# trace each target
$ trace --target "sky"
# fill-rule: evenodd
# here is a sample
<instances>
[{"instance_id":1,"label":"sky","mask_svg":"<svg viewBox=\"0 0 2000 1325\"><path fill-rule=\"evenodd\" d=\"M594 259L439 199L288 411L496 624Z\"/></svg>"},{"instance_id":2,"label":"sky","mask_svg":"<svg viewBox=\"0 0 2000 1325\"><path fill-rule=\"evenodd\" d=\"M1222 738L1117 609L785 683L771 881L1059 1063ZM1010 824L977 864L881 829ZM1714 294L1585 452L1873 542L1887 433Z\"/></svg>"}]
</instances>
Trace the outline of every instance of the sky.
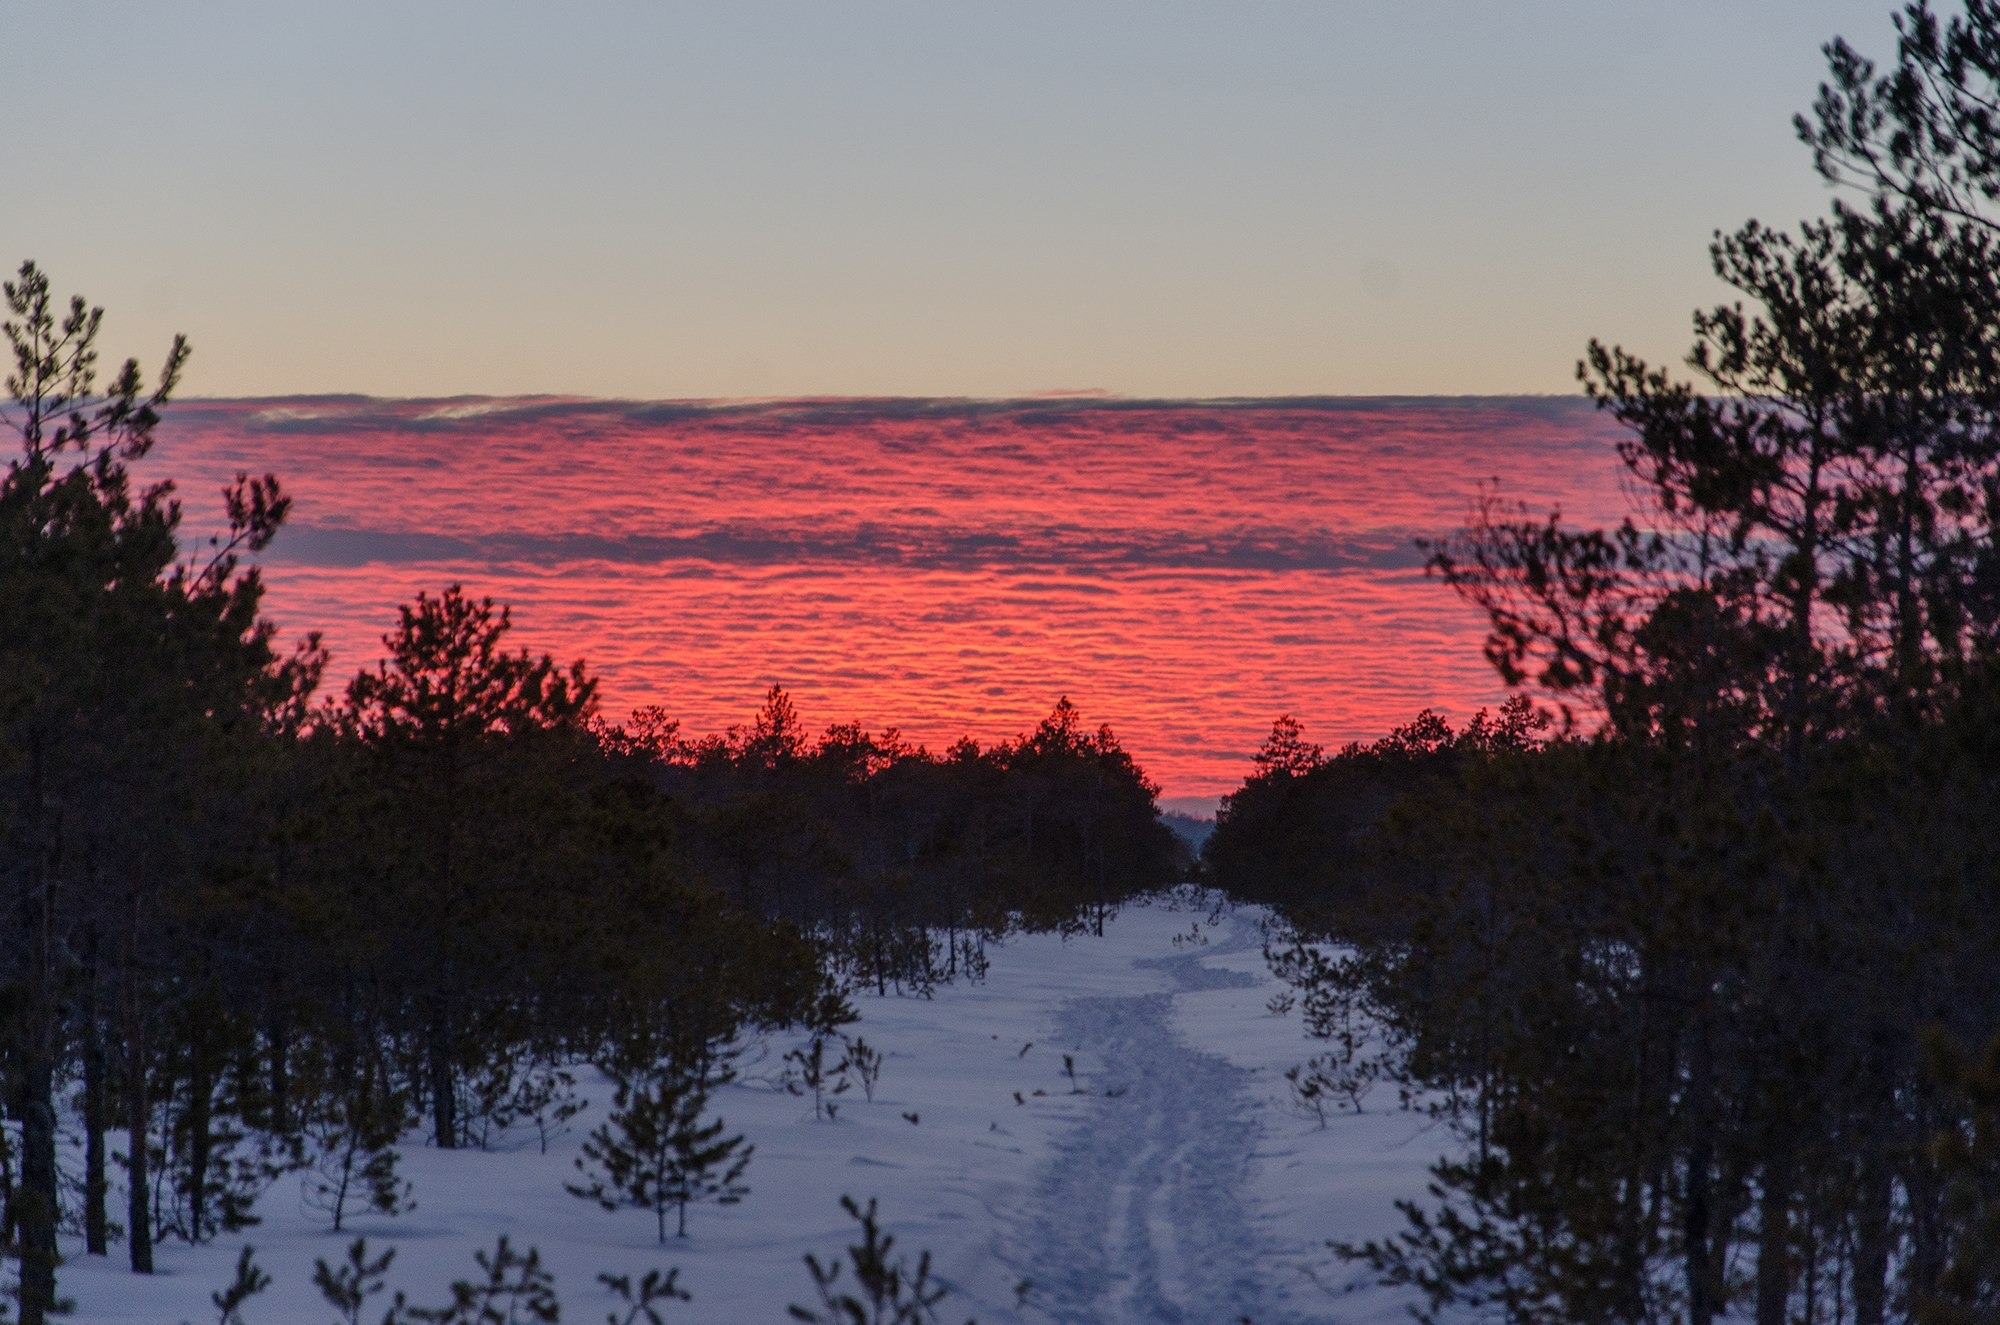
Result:
<instances>
[{"instance_id":1,"label":"sky","mask_svg":"<svg viewBox=\"0 0 2000 1325\"><path fill-rule=\"evenodd\" d=\"M1829 199L1790 123L1812 103L1832 35L1887 56L1894 38L1885 2L1287 2L659 3L0 3L0 265L28 259L108 309L103 357L156 359L177 331L196 349L156 463L182 479L196 527L231 471L278 472L299 500L269 563L267 608L287 631L325 630L341 676L368 662L397 603L455 581L514 606L522 643L597 666L611 712L655 702L699 732L745 720L771 683L789 687L814 719L896 727L933 744L1018 735L1063 695L1118 728L1176 805L1212 808L1282 712L1330 745L1375 737L1429 705L1460 721L1504 696L1479 652L1484 623L1423 572L1414 540L1450 534L1486 479L1537 508L1612 519L1622 503L1609 423L1578 399L1573 365L1593 336L1669 364L1686 352L1691 312L1729 296L1707 266L1715 230L1822 215Z\"/></svg>"},{"instance_id":2,"label":"sky","mask_svg":"<svg viewBox=\"0 0 2000 1325\"><path fill-rule=\"evenodd\" d=\"M1886 0L1787 3L1357 2L661 3L82 4L8 0L0 49L0 263L36 258L55 281L114 310L107 350L151 357L179 330L197 347L186 390L196 395L550 393L652 399L865 395L1009 397L1072 390L1171 398L1308 394L1569 393L1577 355L1592 335L1668 360L1686 350L1689 311L1724 294L1706 268L1709 234L1753 216L1784 223L1822 212L1827 198L1788 122L1811 102L1830 35L1886 55L1892 40Z\"/></svg>"},{"instance_id":3,"label":"sky","mask_svg":"<svg viewBox=\"0 0 2000 1325\"><path fill-rule=\"evenodd\" d=\"M511 643L589 663L608 719L656 704L692 737L749 722L771 684L786 687L811 733L849 721L942 751L964 735L988 744L1021 736L1068 696L1091 727L1108 722L1175 807L1205 812L1238 783L1279 714L1293 713L1326 748L1378 737L1430 706L1459 724L1507 694L1481 655L1482 618L1425 571L1417 539L1453 531L1485 481L1504 477L1506 499L1596 525L1623 514L1612 423L1580 398L1319 399L1151 403L1095 399L810 401L708 406L552 398L397 401L341 397L179 402L168 410L144 477L176 477L194 531L219 524L215 495L236 472L279 472L296 505L265 560L265 614L290 640L316 629L333 652L330 692L374 658L397 605L456 581L513 609Z\"/></svg>"}]
</instances>

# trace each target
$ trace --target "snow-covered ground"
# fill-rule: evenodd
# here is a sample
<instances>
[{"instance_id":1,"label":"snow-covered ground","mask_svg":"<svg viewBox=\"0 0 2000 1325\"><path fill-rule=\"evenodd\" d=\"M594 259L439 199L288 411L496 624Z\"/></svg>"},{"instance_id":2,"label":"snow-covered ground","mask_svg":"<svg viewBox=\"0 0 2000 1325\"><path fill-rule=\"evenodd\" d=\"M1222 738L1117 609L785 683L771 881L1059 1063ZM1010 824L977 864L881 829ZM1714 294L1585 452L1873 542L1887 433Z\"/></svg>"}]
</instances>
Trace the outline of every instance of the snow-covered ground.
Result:
<instances>
[{"instance_id":1,"label":"snow-covered ground","mask_svg":"<svg viewBox=\"0 0 2000 1325\"><path fill-rule=\"evenodd\" d=\"M1099 937L1022 936L994 949L987 980L940 989L934 998L856 996L860 1035L886 1055L873 1102L848 1092L834 1121L815 1121L810 1102L773 1087L789 1041L758 1046L745 1058L743 1079L717 1093L714 1109L756 1146L742 1204L691 1209L687 1237L658 1248L650 1213L605 1211L564 1191L584 1131L602 1118L610 1091L593 1077L591 1106L543 1156L529 1136L514 1150L479 1152L408 1147L402 1161L417 1207L398 1218L361 1218L338 1236L300 1210L297 1178L282 1179L260 1202L261 1225L199 1249L168 1243L155 1277L129 1276L116 1253L107 1263L70 1248L60 1283L80 1322L213 1321L209 1292L227 1282L244 1241L275 1282L244 1309L248 1325L320 1324L333 1316L309 1282L315 1257L338 1263L353 1235L398 1252L388 1283L418 1304L441 1303L498 1234L541 1251L572 1321L601 1321L614 1303L596 1276L677 1265L693 1301L673 1304L669 1321L782 1322L788 1303L816 1303L802 1254L840 1255L855 1231L838 1198L879 1199L879 1218L911 1259L923 1248L954 1291L940 1318L952 1322L1184 1322L1188 1324L1402 1321L1406 1295L1369 1286L1342 1292L1355 1273L1327 1252L1326 1240L1376 1237L1399 1227L1395 1198L1422 1195L1426 1167L1449 1140L1422 1115L1399 1112L1386 1088L1364 1114L1331 1116L1324 1127L1294 1111L1282 1071L1316 1051L1297 1019L1267 1009L1277 986L1261 959L1261 912L1247 907L1218 914L1164 901L1125 909Z\"/></svg>"}]
</instances>

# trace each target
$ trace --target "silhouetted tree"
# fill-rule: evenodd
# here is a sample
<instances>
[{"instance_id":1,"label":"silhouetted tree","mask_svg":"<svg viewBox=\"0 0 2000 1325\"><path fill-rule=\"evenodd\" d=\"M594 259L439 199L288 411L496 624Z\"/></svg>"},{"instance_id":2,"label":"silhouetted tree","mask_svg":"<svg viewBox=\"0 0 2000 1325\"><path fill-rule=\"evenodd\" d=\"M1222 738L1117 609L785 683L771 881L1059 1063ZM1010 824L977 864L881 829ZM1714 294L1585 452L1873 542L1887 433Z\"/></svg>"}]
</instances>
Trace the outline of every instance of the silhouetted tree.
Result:
<instances>
[{"instance_id":1,"label":"silhouetted tree","mask_svg":"<svg viewBox=\"0 0 2000 1325\"><path fill-rule=\"evenodd\" d=\"M1696 315L1690 377L1594 342L1578 370L1592 396L1621 424L1634 513L1615 530L1580 530L1482 498L1466 534L1433 548L1432 568L1488 614L1487 654L1508 684L1532 684L1569 719L1564 737L1540 749L1460 749L1424 735L1314 763L1284 729L1222 815L1207 854L1217 879L1279 895L1307 941L1272 953L1306 998L1364 1000L1395 1042L1394 1070L1465 1139L1400 1236L1346 1249L1386 1278L1422 1288L1432 1311L1479 1302L1510 1319L1709 1322L1740 1311L1764 1325L1842 1318L1874 1325L1911 1310L1982 1311L1981 1207L1936 1161L1980 1152L1973 1076L1935 1078L1917 1051L1927 1024L1982 1045L1997 1026L1989 894L2000 863L1986 806L2000 793L1989 735L2000 602L1994 545L2000 505L2000 301L1993 122L2000 10L1980 2L1945 20L1920 3L1903 10L1896 67L1880 74L1841 42L1827 48L1832 78L1802 130L1826 176L1865 193L1788 232L1751 222L1714 242L1714 269L1742 298ZM1346 960L1307 961L1325 937L1356 945Z\"/></svg>"},{"instance_id":2,"label":"silhouetted tree","mask_svg":"<svg viewBox=\"0 0 2000 1325\"><path fill-rule=\"evenodd\" d=\"M23 1121L21 1187L9 1204L22 1245L22 1319L40 1322L54 1300L56 1188L53 1078L65 1053L78 958L88 955L88 1044L101 1046L106 966L116 971L132 1161L130 1232L134 1269L150 1269L146 1020L151 1012L145 965L161 937L155 910L168 893L192 884L215 837L201 826L226 810L191 771L257 726L275 691L310 687L311 663L289 670L271 655L270 630L257 619L262 582L240 559L269 543L288 508L275 479L241 476L225 495L231 528L199 560L178 561L180 510L169 484L136 487L130 467L150 451L158 421L187 357L177 338L150 394L130 361L102 388L97 381L99 311L76 298L60 313L42 273L29 262L5 288L12 362L8 423L22 444L0 483L0 826L10 910L1 939L17 1018L11 1087ZM91 1139L86 1224L102 1249L102 1059L96 1047L86 1054Z\"/></svg>"},{"instance_id":3,"label":"silhouetted tree","mask_svg":"<svg viewBox=\"0 0 2000 1325\"><path fill-rule=\"evenodd\" d=\"M507 854L498 844L535 820L547 783L533 757L563 751L536 737L581 735L594 703L595 685L580 661L563 670L549 657L504 650L509 612L454 585L402 607L398 627L383 638L388 658L350 681L343 716L373 756L383 798L377 809L392 850L414 948L426 955L426 1009L421 1030L434 1143L450 1149L462 1141L458 1102L466 984L493 954L467 946L490 931L476 920L505 905ZM543 903L518 895L511 903L539 910Z\"/></svg>"},{"instance_id":4,"label":"silhouetted tree","mask_svg":"<svg viewBox=\"0 0 2000 1325\"><path fill-rule=\"evenodd\" d=\"M722 1119L704 1122L711 1082L699 1065L668 1061L645 1065L627 1064L614 1069L615 1099L607 1121L589 1134L576 1165L586 1181L566 1186L572 1194L596 1201L608 1211L628 1206L654 1212L659 1243L665 1245L667 1211L677 1214L676 1236L685 1237L687 1208L694 1203L734 1204L749 1192L741 1180L754 1150L741 1135L728 1136Z\"/></svg>"}]
</instances>

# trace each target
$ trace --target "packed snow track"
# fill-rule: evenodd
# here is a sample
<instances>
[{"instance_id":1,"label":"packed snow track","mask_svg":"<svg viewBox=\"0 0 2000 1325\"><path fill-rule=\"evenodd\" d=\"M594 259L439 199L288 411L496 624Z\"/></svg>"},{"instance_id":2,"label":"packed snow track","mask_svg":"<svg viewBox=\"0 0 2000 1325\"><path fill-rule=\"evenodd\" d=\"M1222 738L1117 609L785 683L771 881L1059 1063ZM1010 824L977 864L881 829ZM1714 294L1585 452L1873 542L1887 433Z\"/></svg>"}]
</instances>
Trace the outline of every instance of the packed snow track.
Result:
<instances>
[{"instance_id":1,"label":"packed snow track","mask_svg":"<svg viewBox=\"0 0 2000 1325\"><path fill-rule=\"evenodd\" d=\"M1079 1089L1093 1097L1083 1121L1055 1141L1019 1227L1012 1260L1025 1282L1025 1303L1064 1325L1115 1325L1122 1322L1180 1325L1273 1325L1293 1318L1271 1299L1280 1276L1245 1195L1259 1137L1245 1071L1190 1045L1172 1026L1175 992L1070 999L1057 1015L1056 1037L1076 1050ZM1243 987L1257 982L1242 973L1205 967L1197 950L1136 963L1163 971L1179 990ZM1236 920L1215 953L1257 945L1256 930Z\"/></svg>"},{"instance_id":2,"label":"packed snow track","mask_svg":"<svg viewBox=\"0 0 2000 1325\"><path fill-rule=\"evenodd\" d=\"M885 1063L872 1091L847 1091L832 1118L783 1087L779 1067L806 1034L789 1030L746 1044L738 1079L717 1091L712 1112L756 1144L746 1200L691 1211L687 1236L660 1245L650 1213L604 1209L570 1194L582 1143L612 1106L612 1083L585 1063L575 1068L589 1110L544 1146L532 1129L503 1135L489 1151L433 1149L414 1133L398 1150L400 1174L413 1184L414 1212L353 1215L338 1235L302 1201L297 1178L276 1181L256 1203L257 1226L198 1246L164 1244L159 1274L130 1275L119 1256L92 1256L66 1234L62 1289L77 1300L72 1325L145 1325L215 1319L211 1298L249 1244L272 1283L241 1312L248 1325L325 1321L330 1312L313 1282L315 1261L339 1262L354 1237L397 1256L368 1319L378 1319L392 1292L438 1303L501 1235L540 1254L571 1321L603 1321L618 1305L598 1276L675 1269L690 1298L667 1313L675 1325L776 1325L794 1304L817 1302L803 1257L841 1257L857 1235L839 1200L873 1201L901 1259L931 1253L933 1277L951 1290L937 1311L940 1325L1355 1325L1408 1325L1409 1288L1377 1286L1334 1258L1327 1241L1383 1238L1403 1226L1394 1201L1423 1195L1427 1167L1445 1144L1429 1116L1370 1099L1367 1111L1316 1119L1296 1109L1282 1073L1320 1048L1286 1004L1262 953L1264 912L1182 894L1123 909L1097 935L1017 934L992 948L989 976L937 988L932 997L856 994L857 1026Z\"/></svg>"}]
</instances>

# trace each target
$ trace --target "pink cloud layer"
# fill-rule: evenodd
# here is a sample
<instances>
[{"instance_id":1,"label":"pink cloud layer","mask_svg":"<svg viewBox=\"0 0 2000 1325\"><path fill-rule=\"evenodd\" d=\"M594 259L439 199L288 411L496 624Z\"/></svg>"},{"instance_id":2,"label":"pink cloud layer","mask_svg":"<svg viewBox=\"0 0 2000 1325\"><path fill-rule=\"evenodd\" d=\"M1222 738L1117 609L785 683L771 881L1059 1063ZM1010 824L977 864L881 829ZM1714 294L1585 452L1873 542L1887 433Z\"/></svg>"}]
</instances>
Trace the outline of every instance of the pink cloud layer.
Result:
<instances>
[{"instance_id":1,"label":"pink cloud layer","mask_svg":"<svg viewBox=\"0 0 2000 1325\"><path fill-rule=\"evenodd\" d=\"M453 581L512 605L520 643L589 662L602 677L608 712L659 703L695 732L745 721L769 683L785 684L812 722L859 720L939 747L966 733L987 741L1025 730L1063 694L1115 730L1171 796L1209 797L1234 787L1274 717L1291 711L1324 743L1373 737L1427 705L1462 717L1505 696L1480 656L1481 620L1422 570L1411 540L1456 529L1483 481L1500 479L1505 496L1597 523L1622 514L1613 426L1580 400L1299 400L1175 403L1048 399L996 404L956 401L822 401L703 405L557 400L386 401L318 398L193 402L172 408L151 468L180 481L193 534L215 520L213 495L236 469L277 472L297 498L293 520L269 558L270 612L288 631L323 630L342 678L375 657L398 602Z\"/></svg>"}]
</instances>

